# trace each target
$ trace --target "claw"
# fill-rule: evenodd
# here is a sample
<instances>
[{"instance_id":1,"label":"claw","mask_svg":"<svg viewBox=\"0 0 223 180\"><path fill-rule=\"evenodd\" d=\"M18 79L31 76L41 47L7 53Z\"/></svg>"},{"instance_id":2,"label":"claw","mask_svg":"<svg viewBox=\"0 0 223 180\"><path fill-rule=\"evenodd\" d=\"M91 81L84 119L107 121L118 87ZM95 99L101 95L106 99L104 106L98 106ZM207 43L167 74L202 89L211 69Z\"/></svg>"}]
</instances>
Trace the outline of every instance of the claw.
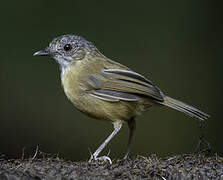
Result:
<instances>
[{"instance_id":1,"label":"claw","mask_svg":"<svg viewBox=\"0 0 223 180\"><path fill-rule=\"evenodd\" d=\"M89 162L96 161L103 161L104 162L108 161L110 165L111 163L112 165L112 163L111 159L107 156L95 157L92 155L88 162L91 163Z\"/></svg>"}]
</instances>

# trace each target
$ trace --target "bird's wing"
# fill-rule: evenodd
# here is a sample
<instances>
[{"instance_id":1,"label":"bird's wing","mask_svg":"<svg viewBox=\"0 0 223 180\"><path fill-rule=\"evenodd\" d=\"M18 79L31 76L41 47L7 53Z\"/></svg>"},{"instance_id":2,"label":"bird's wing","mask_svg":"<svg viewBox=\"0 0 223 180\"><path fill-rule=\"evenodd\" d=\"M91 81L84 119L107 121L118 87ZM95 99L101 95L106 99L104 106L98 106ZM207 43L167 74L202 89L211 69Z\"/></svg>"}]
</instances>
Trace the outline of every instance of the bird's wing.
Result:
<instances>
[{"instance_id":1,"label":"bird's wing","mask_svg":"<svg viewBox=\"0 0 223 180\"><path fill-rule=\"evenodd\" d=\"M91 87L89 91L90 94L98 98L108 101L113 101L113 102L121 100L126 101L138 101L140 97L140 96L149 97L157 101L163 101L163 95L159 88L157 87L150 81L141 75L130 70L114 69L104 69L104 70L97 74L90 76L88 80L88 83Z\"/></svg>"}]
</instances>

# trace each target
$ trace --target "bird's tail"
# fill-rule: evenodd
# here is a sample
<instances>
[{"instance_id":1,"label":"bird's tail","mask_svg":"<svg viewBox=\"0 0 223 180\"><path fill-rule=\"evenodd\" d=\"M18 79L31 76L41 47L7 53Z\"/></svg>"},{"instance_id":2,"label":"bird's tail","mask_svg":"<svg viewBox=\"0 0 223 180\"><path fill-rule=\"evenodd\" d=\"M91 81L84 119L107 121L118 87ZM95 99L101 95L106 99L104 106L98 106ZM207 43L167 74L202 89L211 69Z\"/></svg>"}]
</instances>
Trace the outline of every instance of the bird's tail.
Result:
<instances>
[{"instance_id":1,"label":"bird's tail","mask_svg":"<svg viewBox=\"0 0 223 180\"><path fill-rule=\"evenodd\" d=\"M209 115L203 112L192 106L188 105L187 104L180 101L167 96L164 97L164 102L160 103L166 106L170 107L174 109L182 112L192 117L195 117L200 119L201 120L205 120L210 117Z\"/></svg>"}]
</instances>

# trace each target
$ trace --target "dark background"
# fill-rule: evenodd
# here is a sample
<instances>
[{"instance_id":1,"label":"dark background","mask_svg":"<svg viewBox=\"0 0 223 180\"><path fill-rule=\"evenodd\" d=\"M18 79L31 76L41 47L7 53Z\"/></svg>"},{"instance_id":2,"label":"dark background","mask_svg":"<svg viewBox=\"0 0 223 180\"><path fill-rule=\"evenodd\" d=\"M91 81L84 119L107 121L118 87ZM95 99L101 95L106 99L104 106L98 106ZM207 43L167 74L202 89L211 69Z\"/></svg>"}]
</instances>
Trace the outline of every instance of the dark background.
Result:
<instances>
[{"instance_id":1,"label":"dark background","mask_svg":"<svg viewBox=\"0 0 223 180\"><path fill-rule=\"evenodd\" d=\"M223 146L222 139L223 135L222 131L223 123L221 116L222 106L222 41L221 36L223 28L222 23L222 18L220 14L221 6L214 1L192 0L152 1L93 1L89 0L81 1L46 1L42 0L34 1L27 0L17 1L1 1L1 4L0 83L0 152L11 158L20 158L24 147L26 156L32 156L37 145L42 151L74 160L84 160L90 157L88 147L93 152L99 146L112 130L112 124L99 121L89 118L75 110L64 94L60 80L60 73L57 65L52 59L45 57L33 57L32 55L35 51L45 48L54 37L63 34L72 33L80 35L91 41L108 57L119 62L144 75L153 81L167 94L193 105L210 114L211 118L206 122L206 135L214 151L222 155ZM132 155L147 155L153 153L163 156L179 154L192 152L196 146L199 135L198 122L190 117L165 107L153 107L137 118L137 129L133 144ZM106 154L110 148L112 157L120 158L125 154L129 128L125 125L122 130L112 141L103 153Z\"/></svg>"}]
</instances>

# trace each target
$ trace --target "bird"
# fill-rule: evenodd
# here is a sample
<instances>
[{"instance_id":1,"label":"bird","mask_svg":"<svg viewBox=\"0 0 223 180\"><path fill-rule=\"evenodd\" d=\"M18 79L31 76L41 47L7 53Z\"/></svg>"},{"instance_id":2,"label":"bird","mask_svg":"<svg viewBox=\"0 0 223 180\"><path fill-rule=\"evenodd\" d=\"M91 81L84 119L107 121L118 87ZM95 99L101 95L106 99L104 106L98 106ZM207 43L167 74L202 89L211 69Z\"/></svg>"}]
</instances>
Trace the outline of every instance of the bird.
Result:
<instances>
[{"instance_id":1,"label":"bird","mask_svg":"<svg viewBox=\"0 0 223 180\"><path fill-rule=\"evenodd\" d=\"M153 82L142 75L132 70L126 66L112 60L101 53L93 43L80 36L72 34L68 34L64 35L61 35L53 39L45 49L38 51L33 54L35 56L48 56L53 58L59 65L61 76L61 83L66 95L76 109L90 117L100 120L104 120L112 123L114 128L112 132L91 156L89 162L96 160L107 161L112 162L108 156L98 156L101 152L115 135L119 132L124 122L127 122L129 129L129 134L126 153L124 159L129 157L132 141L136 126L135 118L152 106L164 106L169 107L184 113L192 117L198 118L201 121L206 120L209 116L209 115L192 106L168 96L161 91Z\"/></svg>"}]
</instances>

